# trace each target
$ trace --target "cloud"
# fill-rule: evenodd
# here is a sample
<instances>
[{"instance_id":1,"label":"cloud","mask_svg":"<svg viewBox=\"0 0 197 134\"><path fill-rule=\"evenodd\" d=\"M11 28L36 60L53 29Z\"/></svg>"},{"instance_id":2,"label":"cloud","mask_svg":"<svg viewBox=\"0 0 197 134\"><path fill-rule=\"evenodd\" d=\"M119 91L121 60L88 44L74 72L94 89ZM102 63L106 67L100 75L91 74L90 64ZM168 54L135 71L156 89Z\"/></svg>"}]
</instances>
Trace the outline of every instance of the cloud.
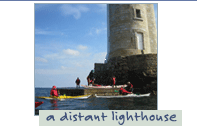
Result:
<instances>
[{"instance_id":1,"label":"cloud","mask_svg":"<svg viewBox=\"0 0 197 134\"><path fill-rule=\"evenodd\" d=\"M60 9L65 16L67 16L72 15L75 19L79 19L81 16L82 12L86 12L89 11L89 7L88 9L85 5L81 5L71 4L73 5L67 4L63 4L65 5L62 5Z\"/></svg>"},{"instance_id":2,"label":"cloud","mask_svg":"<svg viewBox=\"0 0 197 134\"><path fill-rule=\"evenodd\" d=\"M99 8L99 10L97 11L102 12L107 11L107 4L98 4L97 5Z\"/></svg>"},{"instance_id":3,"label":"cloud","mask_svg":"<svg viewBox=\"0 0 197 134\"><path fill-rule=\"evenodd\" d=\"M71 68L64 69L60 68L62 69L35 69L35 74L39 74L50 75L56 75L67 74L71 74L76 70Z\"/></svg>"},{"instance_id":4,"label":"cloud","mask_svg":"<svg viewBox=\"0 0 197 134\"><path fill-rule=\"evenodd\" d=\"M70 58L73 59L78 58L76 57L80 55L83 56L85 55L81 55L81 53L79 51L71 49L64 49L58 52L44 55L43 57L46 59L57 60L55 61L63 60L64 61Z\"/></svg>"},{"instance_id":5,"label":"cloud","mask_svg":"<svg viewBox=\"0 0 197 134\"><path fill-rule=\"evenodd\" d=\"M107 28L96 28L95 30L96 34L99 34L107 30Z\"/></svg>"},{"instance_id":6,"label":"cloud","mask_svg":"<svg viewBox=\"0 0 197 134\"><path fill-rule=\"evenodd\" d=\"M69 68L65 66L61 66L61 69L65 70L68 69L69 69Z\"/></svg>"},{"instance_id":7,"label":"cloud","mask_svg":"<svg viewBox=\"0 0 197 134\"><path fill-rule=\"evenodd\" d=\"M63 52L65 54L76 56L78 56L80 54L79 51L70 49L64 49Z\"/></svg>"},{"instance_id":8,"label":"cloud","mask_svg":"<svg viewBox=\"0 0 197 134\"><path fill-rule=\"evenodd\" d=\"M78 49L83 50L87 49L87 46L79 45L78 44Z\"/></svg>"},{"instance_id":9,"label":"cloud","mask_svg":"<svg viewBox=\"0 0 197 134\"><path fill-rule=\"evenodd\" d=\"M59 31L54 31L50 30L52 31L46 30L35 28L35 35L59 35L67 37L67 34L63 33L65 32ZM48 29L48 28L47 27L47 29Z\"/></svg>"},{"instance_id":10,"label":"cloud","mask_svg":"<svg viewBox=\"0 0 197 134\"><path fill-rule=\"evenodd\" d=\"M37 29L35 29L35 34L42 35L49 35L53 33L45 30Z\"/></svg>"},{"instance_id":11,"label":"cloud","mask_svg":"<svg viewBox=\"0 0 197 134\"><path fill-rule=\"evenodd\" d=\"M35 61L46 63L49 62L45 59L40 57L35 57Z\"/></svg>"},{"instance_id":12,"label":"cloud","mask_svg":"<svg viewBox=\"0 0 197 134\"><path fill-rule=\"evenodd\" d=\"M55 53L51 53L53 54L48 54L43 57L48 58L49 58L53 60L59 58L61 58L59 54Z\"/></svg>"},{"instance_id":13,"label":"cloud","mask_svg":"<svg viewBox=\"0 0 197 134\"><path fill-rule=\"evenodd\" d=\"M105 59L107 52L100 52L102 53L98 53L94 54L93 59L95 63L103 63Z\"/></svg>"},{"instance_id":14,"label":"cloud","mask_svg":"<svg viewBox=\"0 0 197 134\"><path fill-rule=\"evenodd\" d=\"M107 29L106 27L104 28L93 28L89 31L88 35L92 35L97 34L98 35L104 33L106 33Z\"/></svg>"}]
</instances>

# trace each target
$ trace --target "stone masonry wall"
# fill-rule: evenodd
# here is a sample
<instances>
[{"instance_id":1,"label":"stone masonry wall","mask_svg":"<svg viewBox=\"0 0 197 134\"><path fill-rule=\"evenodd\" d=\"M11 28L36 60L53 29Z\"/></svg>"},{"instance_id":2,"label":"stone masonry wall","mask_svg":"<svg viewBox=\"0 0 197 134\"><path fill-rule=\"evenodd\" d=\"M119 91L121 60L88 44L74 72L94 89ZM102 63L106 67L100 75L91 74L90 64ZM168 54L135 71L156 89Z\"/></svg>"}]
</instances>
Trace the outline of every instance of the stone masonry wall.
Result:
<instances>
[{"instance_id":1,"label":"stone masonry wall","mask_svg":"<svg viewBox=\"0 0 197 134\"><path fill-rule=\"evenodd\" d=\"M110 78L113 76L115 76L117 81L116 84L118 85L122 84L126 84L129 80L134 86L135 87L142 87L148 84L151 84L151 82L156 80L157 78L157 54L145 54L143 55L135 55L123 57L124 56L114 57L110 59L109 59L108 63L104 64L101 64L95 63L95 76L96 80L95 83L103 85L109 85L110 83Z\"/></svg>"}]
</instances>

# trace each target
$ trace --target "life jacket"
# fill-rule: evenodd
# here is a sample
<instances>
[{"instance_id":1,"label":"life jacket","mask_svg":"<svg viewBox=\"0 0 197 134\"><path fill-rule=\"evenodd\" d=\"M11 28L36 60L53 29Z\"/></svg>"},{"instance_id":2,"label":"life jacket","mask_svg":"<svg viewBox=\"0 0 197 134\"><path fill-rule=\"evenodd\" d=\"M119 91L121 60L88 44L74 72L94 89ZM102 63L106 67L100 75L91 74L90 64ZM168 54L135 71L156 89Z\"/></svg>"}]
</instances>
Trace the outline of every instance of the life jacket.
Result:
<instances>
[{"instance_id":1,"label":"life jacket","mask_svg":"<svg viewBox=\"0 0 197 134\"><path fill-rule=\"evenodd\" d=\"M50 95L58 97L58 93L57 89L52 88L50 94Z\"/></svg>"},{"instance_id":2,"label":"life jacket","mask_svg":"<svg viewBox=\"0 0 197 134\"><path fill-rule=\"evenodd\" d=\"M115 85L115 81L116 83L115 78L113 78L112 81L113 81L113 85Z\"/></svg>"},{"instance_id":3,"label":"life jacket","mask_svg":"<svg viewBox=\"0 0 197 134\"><path fill-rule=\"evenodd\" d=\"M78 78L76 81L76 82L79 86L80 81Z\"/></svg>"},{"instance_id":4,"label":"life jacket","mask_svg":"<svg viewBox=\"0 0 197 134\"><path fill-rule=\"evenodd\" d=\"M132 89L130 88L133 88L133 85L131 84L127 85L126 88L127 91Z\"/></svg>"},{"instance_id":5,"label":"life jacket","mask_svg":"<svg viewBox=\"0 0 197 134\"><path fill-rule=\"evenodd\" d=\"M130 92L129 92L121 87L120 90L122 94L125 93L132 93Z\"/></svg>"}]
</instances>

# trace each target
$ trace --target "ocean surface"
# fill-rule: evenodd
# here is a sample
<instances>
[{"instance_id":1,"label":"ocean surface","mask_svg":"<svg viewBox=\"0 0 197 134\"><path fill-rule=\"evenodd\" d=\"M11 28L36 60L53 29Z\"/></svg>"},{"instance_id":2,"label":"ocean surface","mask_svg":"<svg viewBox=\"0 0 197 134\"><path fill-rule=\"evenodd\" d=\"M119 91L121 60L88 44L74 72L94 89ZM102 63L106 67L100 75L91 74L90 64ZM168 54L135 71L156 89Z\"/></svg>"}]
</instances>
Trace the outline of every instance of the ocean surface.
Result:
<instances>
[{"instance_id":1,"label":"ocean surface","mask_svg":"<svg viewBox=\"0 0 197 134\"><path fill-rule=\"evenodd\" d=\"M157 110L157 96L151 96L149 97L139 97L119 98L96 98L92 97L87 99L82 100L72 99L67 99L63 101L55 100L50 100L35 98L35 101L43 101L44 103L36 108L35 109L35 115L39 115L39 110ZM35 96L49 96L51 88L35 88ZM70 89L75 89L70 87Z\"/></svg>"}]
</instances>

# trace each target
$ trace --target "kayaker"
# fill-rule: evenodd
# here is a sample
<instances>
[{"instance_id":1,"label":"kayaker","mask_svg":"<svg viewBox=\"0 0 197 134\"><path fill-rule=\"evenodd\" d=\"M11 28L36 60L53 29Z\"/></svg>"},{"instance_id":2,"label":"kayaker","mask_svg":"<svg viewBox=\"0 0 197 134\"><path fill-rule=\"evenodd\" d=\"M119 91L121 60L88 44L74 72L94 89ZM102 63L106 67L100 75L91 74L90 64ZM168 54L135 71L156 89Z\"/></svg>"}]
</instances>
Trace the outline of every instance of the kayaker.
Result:
<instances>
[{"instance_id":1,"label":"kayaker","mask_svg":"<svg viewBox=\"0 0 197 134\"><path fill-rule=\"evenodd\" d=\"M119 91L120 91L120 94L124 95L131 94L131 92L126 91L128 90L123 89L123 87L121 87Z\"/></svg>"},{"instance_id":2,"label":"kayaker","mask_svg":"<svg viewBox=\"0 0 197 134\"><path fill-rule=\"evenodd\" d=\"M56 86L53 86L50 93L50 96L54 96L58 97L58 92Z\"/></svg>"},{"instance_id":3,"label":"kayaker","mask_svg":"<svg viewBox=\"0 0 197 134\"><path fill-rule=\"evenodd\" d=\"M80 89L80 80L78 76L75 82L76 84L77 89L79 87Z\"/></svg>"},{"instance_id":4,"label":"kayaker","mask_svg":"<svg viewBox=\"0 0 197 134\"><path fill-rule=\"evenodd\" d=\"M134 88L133 90L133 85L129 82L128 82L126 87L124 88L129 92L133 92Z\"/></svg>"}]
</instances>

